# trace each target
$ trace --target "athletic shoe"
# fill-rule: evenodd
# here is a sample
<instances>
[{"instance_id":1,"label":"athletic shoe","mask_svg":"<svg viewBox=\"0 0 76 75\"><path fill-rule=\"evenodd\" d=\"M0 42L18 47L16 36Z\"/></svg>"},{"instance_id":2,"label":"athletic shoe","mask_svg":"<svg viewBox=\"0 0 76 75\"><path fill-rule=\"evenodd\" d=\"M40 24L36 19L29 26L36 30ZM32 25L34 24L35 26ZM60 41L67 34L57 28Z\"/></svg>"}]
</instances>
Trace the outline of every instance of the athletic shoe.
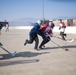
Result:
<instances>
[{"instance_id":1,"label":"athletic shoe","mask_svg":"<svg viewBox=\"0 0 76 75\"><path fill-rule=\"evenodd\" d=\"M42 46L39 46L39 49L43 49Z\"/></svg>"},{"instance_id":2,"label":"athletic shoe","mask_svg":"<svg viewBox=\"0 0 76 75\"><path fill-rule=\"evenodd\" d=\"M28 41L27 38L24 44L25 46L28 42Z\"/></svg>"},{"instance_id":3,"label":"athletic shoe","mask_svg":"<svg viewBox=\"0 0 76 75\"><path fill-rule=\"evenodd\" d=\"M67 34L64 34L65 37L67 37Z\"/></svg>"},{"instance_id":4,"label":"athletic shoe","mask_svg":"<svg viewBox=\"0 0 76 75\"><path fill-rule=\"evenodd\" d=\"M45 47L45 45L42 46Z\"/></svg>"},{"instance_id":5,"label":"athletic shoe","mask_svg":"<svg viewBox=\"0 0 76 75\"><path fill-rule=\"evenodd\" d=\"M34 49L38 51L40 50L36 48L35 48Z\"/></svg>"}]
</instances>

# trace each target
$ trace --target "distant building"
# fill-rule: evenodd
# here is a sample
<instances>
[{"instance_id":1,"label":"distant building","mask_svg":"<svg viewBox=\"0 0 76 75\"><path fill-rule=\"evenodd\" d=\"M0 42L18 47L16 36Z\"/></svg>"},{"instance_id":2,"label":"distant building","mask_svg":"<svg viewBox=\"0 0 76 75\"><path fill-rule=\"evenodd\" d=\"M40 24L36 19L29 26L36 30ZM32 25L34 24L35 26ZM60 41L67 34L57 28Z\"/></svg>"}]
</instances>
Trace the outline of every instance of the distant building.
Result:
<instances>
[{"instance_id":1,"label":"distant building","mask_svg":"<svg viewBox=\"0 0 76 75\"><path fill-rule=\"evenodd\" d=\"M65 26L76 26L76 19L66 19L62 21L67 25ZM60 25L59 24L59 20L55 20L53 21L56 26Z\"/></svg>"}]
</instances>

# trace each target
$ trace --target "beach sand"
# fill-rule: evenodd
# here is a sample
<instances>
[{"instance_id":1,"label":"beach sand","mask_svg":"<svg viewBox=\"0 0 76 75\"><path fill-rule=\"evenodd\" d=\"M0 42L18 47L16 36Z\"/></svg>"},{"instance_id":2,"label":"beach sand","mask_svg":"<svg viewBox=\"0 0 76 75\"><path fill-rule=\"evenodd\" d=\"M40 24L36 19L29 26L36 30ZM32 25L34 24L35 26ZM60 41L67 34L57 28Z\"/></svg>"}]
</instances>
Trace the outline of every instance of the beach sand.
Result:
<instances>
[{"instance_id":1,"label":"beach sand","mask_svg":"<svg viewBox=\"0 0 76 75\"><path fill-rule=\"evenodd\" d=\"M69 50L67 51L61 48L52 42L51 41L44 46L46 46L45 48L41 50L40 48L39 51L35 50L34 49L35 42L32 43L34 44L26 44L28 45L24 46L25 39L29 38L29 30L12 29L8 32L5 32L5 30L2 30L2 34L0 36L0 41L3 45L2 47L12 53L15 51L17 52L15 53L17 53L15 57L13 57L9 54L6 52L0 47L0 74L3 75L76 75L76 36L75 34L67 34L67 39L71 39L74 38L75 40L72 42L71 43L63 41L63 40L53 37L52 38L53 41L64 48L68 48ZM42 40L42 39L39 35L39 45ZM59 33L54 33L55 36L59 36Z\"/></svg>"}]
</instances>

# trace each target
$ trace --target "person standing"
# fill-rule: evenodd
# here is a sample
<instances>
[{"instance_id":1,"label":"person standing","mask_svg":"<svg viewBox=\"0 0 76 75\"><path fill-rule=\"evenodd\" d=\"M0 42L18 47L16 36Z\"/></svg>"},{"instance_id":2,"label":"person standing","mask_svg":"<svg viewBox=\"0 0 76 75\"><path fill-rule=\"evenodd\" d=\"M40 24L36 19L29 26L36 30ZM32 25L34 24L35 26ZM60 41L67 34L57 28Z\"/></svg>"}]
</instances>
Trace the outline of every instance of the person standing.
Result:
<instances>
[{"instance_id":1,"label":"person standing","mask_svg":"<svg viewBox=\"0 0 76 75\"><path fill-rule=\"evenodd\" d=\"M6 32L9 31L9 24L6 24L5 28L6 26Z\"/></svg>"},{"instance_id":2,"label":"person standing","mask_svg":"<svg viewBox=\"0 0 76 75\"><path fill-rule=\"evenodd\" d=\"M1 25L0 23L0 36L1 34L1 30L3 27L2 23Z\"/></svg>"}]
</instances>

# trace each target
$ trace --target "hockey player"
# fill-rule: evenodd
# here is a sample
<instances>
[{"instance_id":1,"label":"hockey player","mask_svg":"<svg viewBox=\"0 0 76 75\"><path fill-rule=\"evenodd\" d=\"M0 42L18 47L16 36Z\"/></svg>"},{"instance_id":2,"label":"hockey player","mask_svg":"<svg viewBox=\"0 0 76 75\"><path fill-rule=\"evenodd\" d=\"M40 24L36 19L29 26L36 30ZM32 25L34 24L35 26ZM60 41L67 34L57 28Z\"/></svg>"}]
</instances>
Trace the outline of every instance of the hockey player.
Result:
<instances>
[{"instance_id":1,"label":"hockey player","mask_svg":"<svg viewBox=\"0 0 76 75\"><path fill-rule=\"evenodd\" d=\"M36 34L42 35L42 32L40 31L41 21L39 19L35 24L34 26L29 33L29 39L30 37L29 41L27 38L26 40L24 44L24 45L28 44L32 44L33 42L34 41L35 41L35 45L34 49L37 49L38 48L39 38L38 40L38 35Z\"/></svg>"},{"instance_id":2,"label":"hockey player","mask_svg":"<svg viewBox=\"0 0 76 75\"><path fill-rule=\"evenodd\" d=\"M54 25L53 20L49 20L49 24L53 30L54 26L55 28L55 23Z\"/></svg>"},{"instance_id":3,"label":"hockey player","mask_svg":"<svg viewBox=\"0 0 76 75\"><path fill-rule=\"evenodd\" d=\"M66 36L65 32L64 34L66 26L64 22L63 23L61 19L60 21L59 28L60 32L60 36L61 36L63 40L66 40L64 36Z\"/></svg>"},{"instance_id":4,"label":"hockey player","mask_svg":"<svg viewBox=\"0 0 76 75\"><path fill-rule=\"evenodd\" d=\"M44 24L42 28L41 29L41 30L44 34L46 37L48 42L52 39L50 37L54 36L53 35L53 32L52 31L55 25L53 24L51 20L50 19L49 24ZM50 21L51 21L51 22L50 23ZM45 47L45 46L44 45L44 47Z\"/></svg>"}]
</instances>

